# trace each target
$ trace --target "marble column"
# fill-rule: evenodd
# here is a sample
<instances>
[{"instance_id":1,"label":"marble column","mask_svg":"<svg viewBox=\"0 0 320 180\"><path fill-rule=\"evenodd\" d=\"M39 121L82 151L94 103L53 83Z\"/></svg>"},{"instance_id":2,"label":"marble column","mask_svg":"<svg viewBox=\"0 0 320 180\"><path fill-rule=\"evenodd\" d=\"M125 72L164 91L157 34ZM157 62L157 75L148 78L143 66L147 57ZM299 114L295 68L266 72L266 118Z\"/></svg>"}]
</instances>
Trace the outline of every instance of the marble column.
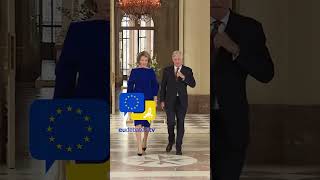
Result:
<instances>
[{"instance_id":1,"label":"marble column","mask_svg":"<svg viewBox=\"0 0 320 180\"><path fill-rule=\"evenodd\" d=\"M191 67L193 71L197 84L196 88L188 88L189 96L189 113L209 113L210 85L210 43L209 39L210 35L210 31L209 27L210 21L210 0L202 0L201 3L197 1L191 0L180 0L180 15L179 30L182 35L180 35L180 42L179 46L181 51L183 51L184 55L184 59L185 65Z\"/></svg>"}]
</instances>

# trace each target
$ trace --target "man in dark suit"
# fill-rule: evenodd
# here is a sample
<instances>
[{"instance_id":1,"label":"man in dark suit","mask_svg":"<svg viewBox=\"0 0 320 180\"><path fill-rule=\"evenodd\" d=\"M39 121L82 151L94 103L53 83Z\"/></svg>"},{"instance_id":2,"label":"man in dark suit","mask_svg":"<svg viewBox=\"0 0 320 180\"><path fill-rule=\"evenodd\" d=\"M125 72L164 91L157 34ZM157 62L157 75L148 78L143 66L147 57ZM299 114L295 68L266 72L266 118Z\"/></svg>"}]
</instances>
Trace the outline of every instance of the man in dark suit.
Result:
<instances>
[{"instance_id":1,"label":"man in dark suit","mask_svg":"<svg viewBox=\"0 0 320 180\"><path fill-rule=\"evenodd\" d=\"M211 167L212 179L217 180L238 180L240 176L245 160L247 147L249 142L249 133L248 104L246 92L246 80L248 75L250 75L260 82L266 83L272 80L274 75L274 66L267 47L265 35L261 24L254 19L242 16L235 13L230 10L231 0L211 0L211 70L211 100L211 161Z\"/></svg>"},{"instance_id":2,"label":"man in dark suit","mask_svg":"<svg viewBox=\"0 0 320 180\"><path fill-rule=\"evenodd\" d=\"M165 68L163 72L160 95L161 107L166 111L167 117L168 134L169 134L168 140L169 142L166 149L167 152L170 152L175 141L175 137L174 130L176 122L175 120L177 116L177 127L176 150L176 155L182 155L182 144L184 133L184 121L188 106L188 101L187 86L194 88L196 84L193 74L192 69L188 67L183 65L182 57L182 53L178 51L174 51L172 55L173 65Z\"/></svg>"}]
</instances>

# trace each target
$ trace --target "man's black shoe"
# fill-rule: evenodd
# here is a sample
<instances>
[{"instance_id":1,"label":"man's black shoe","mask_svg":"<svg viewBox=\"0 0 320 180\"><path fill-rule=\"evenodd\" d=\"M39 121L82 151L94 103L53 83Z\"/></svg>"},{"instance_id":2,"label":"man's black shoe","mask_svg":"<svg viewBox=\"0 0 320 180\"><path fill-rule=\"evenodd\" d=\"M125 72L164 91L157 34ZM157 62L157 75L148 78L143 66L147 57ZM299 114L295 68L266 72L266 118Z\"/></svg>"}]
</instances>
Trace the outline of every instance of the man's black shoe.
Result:
<instances>
[{"instance_id":1,"label":"man's black shoe","mask_svg":"<svg viewBox=\"0 0 320 180\"><path fill-rule=\"evenodd\" d=\"M182 155L182 151L180 150L181 151L176 151L176 155Z\"/></svg>"},{"instance_id":2,"label":"man's black shoe","mask_svg":"<svg viewBox=\"0 0 320 180\"><path fill-rule=\"evenodd\" d=\"M169 143L166 148L166 152L170 152L172 149L173 144L171 144Z\"/></svg>"}]
</instances>

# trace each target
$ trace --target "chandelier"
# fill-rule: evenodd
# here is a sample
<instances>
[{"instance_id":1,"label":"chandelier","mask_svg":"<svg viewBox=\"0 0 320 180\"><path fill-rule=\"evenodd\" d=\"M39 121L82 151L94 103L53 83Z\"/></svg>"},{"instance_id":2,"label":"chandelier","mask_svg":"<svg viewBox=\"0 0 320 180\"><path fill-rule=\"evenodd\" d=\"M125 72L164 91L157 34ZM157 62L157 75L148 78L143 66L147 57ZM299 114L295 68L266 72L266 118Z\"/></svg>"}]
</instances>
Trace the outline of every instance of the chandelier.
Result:
<instances>
[{"instance_id":1,"label":"chandelier","mask_svg":"<svg viewBox=\"0 0 320 180\"><path fill-rule=\"evenodd\" d=\"M118 3L118 7L124 12L125 16L129 17L132 20L145 21L149 21L155 14L157 9L158 10L161 6L161 0L119 0Z\"/></svg>"}]
</instances>

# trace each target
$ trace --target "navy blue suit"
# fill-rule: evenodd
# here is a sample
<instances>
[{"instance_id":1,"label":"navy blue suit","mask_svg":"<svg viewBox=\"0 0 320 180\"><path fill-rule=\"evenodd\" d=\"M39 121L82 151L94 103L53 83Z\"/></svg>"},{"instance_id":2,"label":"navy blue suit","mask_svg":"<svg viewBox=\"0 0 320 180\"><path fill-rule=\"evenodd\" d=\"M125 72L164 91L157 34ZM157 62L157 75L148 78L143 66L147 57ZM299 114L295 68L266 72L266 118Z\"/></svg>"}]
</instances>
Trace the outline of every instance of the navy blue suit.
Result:
<instances>
[{"instance_id":1,"label":"navy blue suit","mask_svg":"<svg viewBox=\"0 0 320 180\"><path fill-rule=\"evenodd\" d=\"M181 151L185 129L184 127L185 117L187 112L188 104L188 100L187 85L193 88L196 86L196 82L193 73L192 69L188 67L183 65L180 71L185 77L183 81L181 77L176 78L176 74L174 66L169 66L163 69L163 76L161 84L160 97L160 101L165 103L165 109L167 116L167 127L169 136L168 137L169 144L173 144L175 140L175 132L174 134L175 125L177 125L176 149L176 150Z\"/></svg>"},{"instance_id":2,"label":"navy blue suit","mask_svg":"<svg viewBox=\"0 0 320 180\"><path fill-rule=\"evenodd\" d=\"M210 69L211 84L210 82L211 108L210 122L211 142L211 158L212 180L238 180L245 162L246 154L246 150L249 143L249 120L248 116L249 108L246 91L246 80L249 75L261 82L266 83L272 80L274 75L274 66L268 49L266 46L266 38L261 24L254 19L242 16L231 12L228 23L224 32L240 47L240 55L234 60L232 54L222 47L217 50L214 49L214 44L211 44L211 54ZM219 109L213 107L216 97L219 104ZM213 35L210 42L214 42Z\"/></svg>"}]
</instances>

